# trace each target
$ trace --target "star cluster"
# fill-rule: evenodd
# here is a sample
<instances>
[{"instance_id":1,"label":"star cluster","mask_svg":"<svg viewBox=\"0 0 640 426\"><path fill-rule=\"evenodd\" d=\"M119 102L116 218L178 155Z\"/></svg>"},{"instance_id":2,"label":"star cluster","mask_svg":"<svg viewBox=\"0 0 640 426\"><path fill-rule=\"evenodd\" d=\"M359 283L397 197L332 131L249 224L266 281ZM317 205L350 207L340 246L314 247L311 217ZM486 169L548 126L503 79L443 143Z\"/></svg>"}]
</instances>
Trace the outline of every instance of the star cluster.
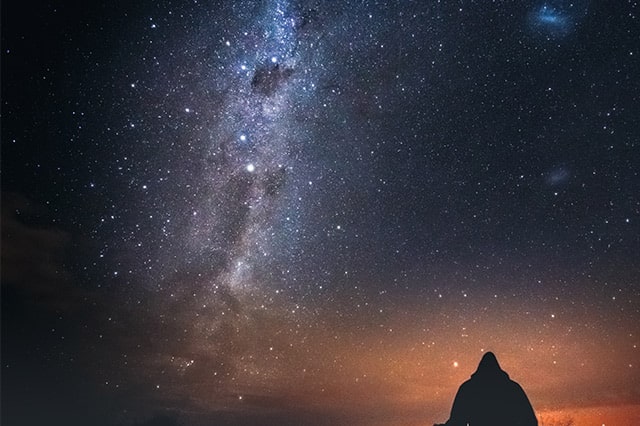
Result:
<instances>
[{"instance_id":1,"label":"star cluster","mask_svg":"<svg viewBox=\"0 0 640 426\"><path fill-rule=\"evenodd\" d=\"M65 6L45 2L31 10L3 4L2 311L3 424L138 424L281 424L418 425L445 421L455 390L474 370L484 351L494 351L509 374L525 388L543 425L564 423L633 425L640 419L638 383L640 207L638 88L637 4L625 1L613 6L584 1L507 4L466 2L266 1L123 2Z\"/></svg>"}]
</instances>

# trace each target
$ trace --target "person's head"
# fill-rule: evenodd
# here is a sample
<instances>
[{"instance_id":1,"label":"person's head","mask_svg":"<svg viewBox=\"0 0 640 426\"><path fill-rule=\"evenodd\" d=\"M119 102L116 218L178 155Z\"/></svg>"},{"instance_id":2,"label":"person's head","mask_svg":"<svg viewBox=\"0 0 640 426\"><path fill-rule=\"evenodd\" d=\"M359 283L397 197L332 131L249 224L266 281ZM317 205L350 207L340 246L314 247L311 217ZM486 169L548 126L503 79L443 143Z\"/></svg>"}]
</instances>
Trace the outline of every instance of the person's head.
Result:
<instances>
[{"instance_id":1,"label":"person's head","mask_svg":"<svg viewBox=\"0 0 640 426\"><path fill-rule=\"evenodd\" d=\"M502 370L495 355L491 352L486 352L488 353L484 354L478 366L477 373L483 374L488 373L493 373L498 372Z\"/></svg>"}]
</instances>

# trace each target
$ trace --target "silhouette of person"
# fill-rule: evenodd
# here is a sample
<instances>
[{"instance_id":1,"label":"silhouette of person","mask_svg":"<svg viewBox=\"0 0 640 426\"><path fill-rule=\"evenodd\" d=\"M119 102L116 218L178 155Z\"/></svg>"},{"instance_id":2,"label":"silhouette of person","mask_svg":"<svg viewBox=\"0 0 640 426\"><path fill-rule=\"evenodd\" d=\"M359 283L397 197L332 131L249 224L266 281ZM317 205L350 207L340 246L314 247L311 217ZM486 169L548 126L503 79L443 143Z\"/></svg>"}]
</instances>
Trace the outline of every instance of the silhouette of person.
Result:
<instances>
[{"instance_id":1,"label":"silhouette of person","mask_svg":"<svg viewBox=\"0 0 640 426\"><path fill-rule=\"evenodd\" d=\"M531 405L524 391L520 385L509 378L508 374L501 369L496 357L493 353L487 352L482 358L476 372L465 382L460 387L456 395L451 411L450 418L445 424L436 426L537 426L538 422Z\"/></svg>"}]
</instances>

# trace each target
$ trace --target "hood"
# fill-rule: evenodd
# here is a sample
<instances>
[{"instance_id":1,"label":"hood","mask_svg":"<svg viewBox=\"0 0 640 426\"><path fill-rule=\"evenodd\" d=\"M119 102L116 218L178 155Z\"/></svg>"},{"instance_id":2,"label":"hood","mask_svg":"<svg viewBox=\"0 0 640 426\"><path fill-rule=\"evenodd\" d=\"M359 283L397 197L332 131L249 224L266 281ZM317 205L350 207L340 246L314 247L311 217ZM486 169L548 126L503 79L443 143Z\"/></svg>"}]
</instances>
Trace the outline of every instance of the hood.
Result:
<instances>
[{"instance_id":1,"label":"hood","mask_svg":"<svg viewBox=\"0 0 640 426\"><path fill-rule=\"evenodd\" d=\"M476 371L476 372L472 374L471 378L494 379L509 379L508 374L502 370L495 355L491 352L487 352L482 358Z\"/></svg>"}]
</instances>

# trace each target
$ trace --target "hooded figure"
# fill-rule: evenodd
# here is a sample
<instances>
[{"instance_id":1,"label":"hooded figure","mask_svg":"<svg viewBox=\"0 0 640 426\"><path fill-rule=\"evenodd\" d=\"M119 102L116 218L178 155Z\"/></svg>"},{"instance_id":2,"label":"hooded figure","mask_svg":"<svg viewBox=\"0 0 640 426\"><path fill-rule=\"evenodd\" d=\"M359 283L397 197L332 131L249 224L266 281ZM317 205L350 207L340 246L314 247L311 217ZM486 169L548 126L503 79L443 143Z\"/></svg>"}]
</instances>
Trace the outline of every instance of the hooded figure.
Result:
<instances>
[{"instance_id":1,"label":"hooded figure","mask_svg":"<svg viewBox=\"0 0 640 426\"><path fill-rule=\"evenodd\" d=\"M455 398L451 412L450 419L444 424L448 426L537 426L538 423L532 407L525 393L519 384L511 380L506 372L501 369L494 354L488 351L483 357L476 372L472 375L470 379L461 385Z\"/></svg>"}]
</instances>

